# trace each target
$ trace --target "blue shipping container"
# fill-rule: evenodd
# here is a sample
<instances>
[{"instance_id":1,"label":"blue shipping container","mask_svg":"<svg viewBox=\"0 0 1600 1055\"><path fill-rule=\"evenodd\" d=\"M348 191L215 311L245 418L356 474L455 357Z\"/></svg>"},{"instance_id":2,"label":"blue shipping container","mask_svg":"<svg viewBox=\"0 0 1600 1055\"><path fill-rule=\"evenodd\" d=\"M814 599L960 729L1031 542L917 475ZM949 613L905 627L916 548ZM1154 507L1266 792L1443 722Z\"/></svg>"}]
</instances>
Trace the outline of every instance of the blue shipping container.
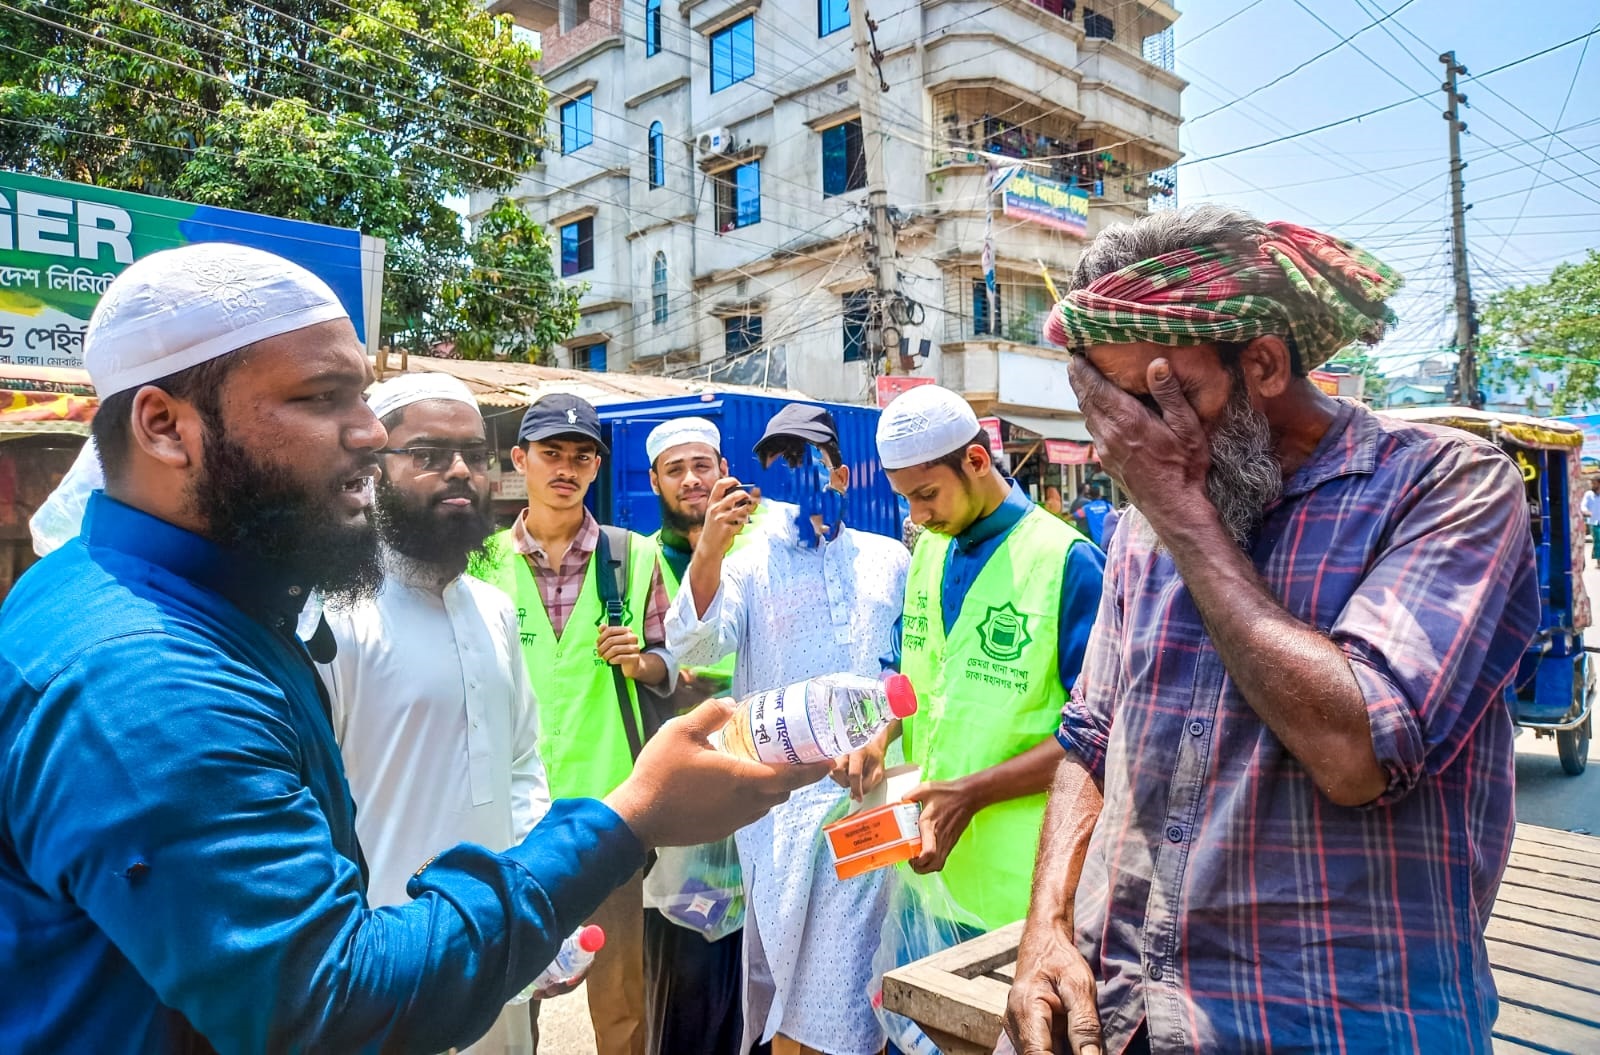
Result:
<instances>
[{"instance_id":1,"label":"blue shipping container","mask_svg":"<svg viewBox=\"0 0 1600 1055\"><path fill-rule=\"evenodd\" d=\"M656 425L676 417L703 416L719 428L730 473L742 482L759 486L764 497L794 502L794 475L781 465L763 470L752 451L769 421L790 400L740 393L706 393L644 402L609 404L598 408L611 452L610 471L601 474L595 497L596 514L603 521L648 535L660 526L659 501L651 487L645 448L646 436ZM874 439L880 411L874 407L818 402L832 413L839 433L841 452L850 470L846 525L899 539L902 519L897 499L879 465Z\"/></svg>"}]
</instances>

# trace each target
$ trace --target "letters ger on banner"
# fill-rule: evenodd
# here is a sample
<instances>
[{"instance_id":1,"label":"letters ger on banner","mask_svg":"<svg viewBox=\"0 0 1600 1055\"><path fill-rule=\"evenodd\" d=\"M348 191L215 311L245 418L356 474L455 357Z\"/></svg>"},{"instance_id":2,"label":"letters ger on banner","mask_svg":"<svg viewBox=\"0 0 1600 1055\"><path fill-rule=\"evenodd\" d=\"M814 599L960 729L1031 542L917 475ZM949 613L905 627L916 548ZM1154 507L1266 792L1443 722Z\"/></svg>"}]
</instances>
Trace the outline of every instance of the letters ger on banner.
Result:
<instances>
[{"instance_id":1,"label":"letters ger on banner","mask_svg":"<svg viewBox=\"0 0 1600 1055\"><path fill-rule=\"evenodd\" d=\"M380 302L384 243L352 230L0 171L0 366L82 367L83 336L93 308L113 280L136 259L176 246L209 241L224 241L260 248L299 263L326 281L350 314L359 338L366 343Z\"/></svg>"}]
</instances>

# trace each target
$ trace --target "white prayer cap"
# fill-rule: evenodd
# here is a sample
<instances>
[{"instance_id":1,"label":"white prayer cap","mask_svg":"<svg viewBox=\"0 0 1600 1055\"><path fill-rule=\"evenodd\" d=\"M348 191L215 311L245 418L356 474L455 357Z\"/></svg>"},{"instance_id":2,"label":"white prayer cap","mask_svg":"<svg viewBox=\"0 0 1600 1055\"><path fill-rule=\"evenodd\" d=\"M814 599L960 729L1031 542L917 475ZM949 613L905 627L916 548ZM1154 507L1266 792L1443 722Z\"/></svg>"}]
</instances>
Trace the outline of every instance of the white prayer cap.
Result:
<instances>
[{"instance_id":1,"label":"white prayer cap","mask_svg":"<svg viewBox=\"0 0 1600 1055\"><path fill-rule=\"evenodd\" d=\"M655 427L646 438L647 457L652 466L661 455L672 448L689 443L704 443L720 454L721 440L720 432L712 422L702 417L684 417L667 421Z\"/></svg>"},{"instance_id":2,"label":"white prayer cap","mask_svg":"<svg viewBox=\"0 0 1600 1055\"><path fill-rule=\"evenodd\" d=\"M934 385L923 385L908 390L892 401L879 417L876 438L881 464L885 470L895 470L925 463L947 455L972 443L980 428L976 414L966 400L950 390Z\"/></svg>"},{"instance_id":3,"label":"white prayer cap","mask_svg":"<svg viewBox=\"0 0 1600 1055\"><path fill-rule=\"evenodd\" d=\"M405 373L378 383L368 389L367 398L370 409L381 419L393 412L417 402L432 400L446 400L467 404L477 411L478 405L471 391L464 382L446 373L430 372Z\"/></svg>"},{"instance_id":4,"label":"white prayer cap","mask_svg":"<svg viewBox=\"0 0 1600 1055\"><path fill-rule=\"evenodd\" d=\"M349 315L325 282L299 265L257 248L210 241L161 251L134 262L112 282L92 314L84 340L84 360L98 395L103 398L174 374L262 340Z\"/></svg>"}]
</instances>

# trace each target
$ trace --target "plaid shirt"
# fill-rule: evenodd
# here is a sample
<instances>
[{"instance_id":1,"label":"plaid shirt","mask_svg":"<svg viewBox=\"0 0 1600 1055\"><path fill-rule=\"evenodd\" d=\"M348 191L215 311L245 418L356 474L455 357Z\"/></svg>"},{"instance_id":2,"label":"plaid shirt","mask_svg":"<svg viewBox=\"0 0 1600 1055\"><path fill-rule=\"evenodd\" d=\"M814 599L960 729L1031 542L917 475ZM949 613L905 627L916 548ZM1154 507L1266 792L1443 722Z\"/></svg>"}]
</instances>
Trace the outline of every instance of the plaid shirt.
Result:
<instances>
[{"instance_id":1,"label":"plaid shirt","mask_svg":"<svg viewBox=\"0 0 1600 1055\"><path fill-rule=\"evenodd\" d=\"M1513 832L1513 725L1501 695L1540 619L1524 487L1517 468L1493 447L1454 431L1388 420L1346 403L1313 457L1290 480L1249 547L1256 570L1287 611L1340 645L1366 700L1377 757L1390 776L1389 790L1368 808L1340 808L1325 798L1232 684L1183 583L1143 517L1130 510L1112 544L1101 608L1075 695L1065 707L1059 739L1103 781L1105 807L1093 836L1076 903L1078 943L1096 972L1108 1053L1119 1053L1144 1019L1155 1051L1169 1052L1487 1052L1498 1003L1483 938Z\"/></svg>"},{"instance_id":2,"label":"plaid shirt","mask_svg":"<svg viewBox=\"0 0 1600 1055\"><path fill-rule=\"evenodd\" d=\"M563 632L583 586L590 559L598 544L601 527L592 514L585 508L583 523L558 568L550 566L550 557L542 545L528 533L524 521L525 510L518 515L511 528L511 540L514 550L526 558L554 633L559 638ZM649 650L661 650L665 643L664 621L669 602L658 564L652 577L650 597L643 624L644 647Z\"/></svg>"}]
</instances>

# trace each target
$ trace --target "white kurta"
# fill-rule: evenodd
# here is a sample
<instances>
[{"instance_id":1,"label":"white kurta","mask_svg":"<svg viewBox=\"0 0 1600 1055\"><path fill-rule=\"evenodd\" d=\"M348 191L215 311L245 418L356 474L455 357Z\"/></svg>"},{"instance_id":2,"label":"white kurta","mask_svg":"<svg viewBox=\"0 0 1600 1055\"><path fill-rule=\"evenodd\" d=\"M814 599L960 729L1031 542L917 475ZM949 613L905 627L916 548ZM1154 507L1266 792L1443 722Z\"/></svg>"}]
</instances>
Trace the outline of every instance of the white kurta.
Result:
<instances>
[{"instance_id":1,"label":"white kurta","mask_svg":"<svg viewBox=\"0 0 1600 1055\"><path fill-rule=\"evenodd\" d=\"M524 666L513 605L499 589L469 577L458 577L441 590L412 584L393 563L377 597L348 609L327 609L326 618L339 646L335 661L319 668L329 688L333 721L355 806L358 837L369 869L368 902L372 907L407 903L406 885L411 875L434 855L464 841L498 851L519 842L550 807L545 771L536 751L537 718ZM531 1055L533 1048L527 1008L508 1008L488 1034L466 1050L477 1055Z\"/></svg>"},{"instance_id":2,"label":"white kurta","mask_svg":"<svg viewBox=\"0 0 1600 1055\"><path fill-rule=\"evenodd\" d=\"M886 1040L869 1004L867 990L885 911L884 871L839 882L820 836L820 822L848 793L829 779L803 790L736 837L747 887L745 1049L778 1033L830 1055L875 1055ZM668 647L682 666L709 665L731 651L738 651L732 691L738 697L835 671L877 676L902 609L909 554L899 541L847 529L839 539L812 550L799 546L792 522L794 507L775 502L763 535L726 559L721 589L702 620L696 618L691 589L682 589L667 618Z\"/></svg>"}]
</instances>

